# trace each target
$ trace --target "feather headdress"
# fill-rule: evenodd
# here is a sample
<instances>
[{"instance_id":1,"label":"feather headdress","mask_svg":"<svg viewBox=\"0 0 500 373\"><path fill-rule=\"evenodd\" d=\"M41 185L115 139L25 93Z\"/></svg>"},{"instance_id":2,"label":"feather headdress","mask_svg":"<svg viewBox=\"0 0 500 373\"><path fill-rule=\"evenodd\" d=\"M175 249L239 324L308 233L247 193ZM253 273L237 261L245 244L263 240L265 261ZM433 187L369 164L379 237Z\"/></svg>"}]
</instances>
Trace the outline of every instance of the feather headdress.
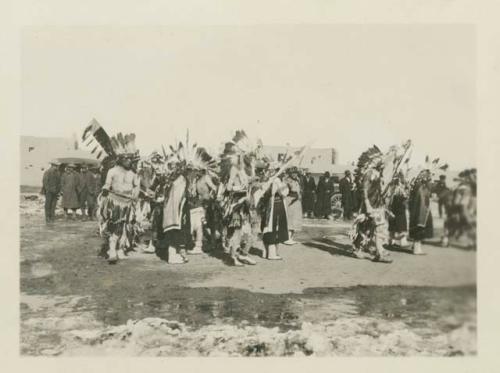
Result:
<instances>
[{"instance_id":1,"label":"feather headdress","mask_svg":"<svg viewBox=\"0 0 500 373\"><path fill-rule=\"evenodd\" d=\"M135 144L136 135L133 133L123 135L121 132L111 138L112 145L115 152L118 156L123 155L138 155L138 151Z\"/></svg>"},{"instance_id":2,"label":"feather headdress","mask_svg":"<svg viewBox=\"0 0 500 373\"><path fill-rule=\"evenodd\" d=\"M411 148L412 144L409 139L400 145L391 146L385 154L375 145L370 148L366 151L362 153L358 160L354 175L355 183L362 189L363 179L369 171L373 177L380 178L383 186L382 197L384 198L389 197L394 188L390 187L394 178L404 178L405 173L404 168L408 167L411 156Z\"/></svg>"},{"instance_id":3,"label":"feather headdress","mask_svg":"<svg viewBox=\"0 0 500 373\"><path fill-rule=\"evenodd\" d=\"M375 145L374 145L361 154L358 160L354 174L354 178L356 183L360 185L362 184L362 180L367 171L371 169L379 169L382 164L383 154L381 150Z\"/></svg>"},{"instance_id":4,"label":"feather headdress","mask_svg":"<svg viewBox=\"0 0 500 373\"><path fill-rule=\"evenodd\" d=\"M220 165L221 179L223 182L227 181L233 162L239 162L244 166L245 170L248 175L255 175L255 166L257 161L262 161L263 153L262 155L263 142L259 139L253 140L249 138L244 130L236 130L231 140L224 144L224 148L220 157Z\"/></svg>"},{"instance_id":5,"label":"feather headdress","mask_svg":"<svg viewBox=\"0 0 500 373\"><path fill-rule=\"evenodd\" d=\"M354 174L356 182L359 182L367 171L371 169L374 169L380 172L386 185L400 171L402 166L408 164L411 156L411 151L410 149L412 144L410 140L406 140L403 144L391 146L385 154L375 144L359 156Z\"/></svg>"},{"instance_id":6,"label":"feather headdress","mask_svg":"<svg viewBox=\"0 0 500 373\"><path fill-rule=\"evenodd\" d=\"M442 163L440 162L440 158L436 158L431 161L430 156L426 155L424 164L414 169L410 169L407 177L410 182L410 186L413 188L423 182L431 181L432 179L439 170L445 171L449 168L448 164Z\"/></svg>"},{"instance_id":7,"label":"feather headdress","mask_svg":"<svg viewBox=\"0 0 500 373\"><path fill-rule=\"evenodd\" d=\"M410 139L398 146L391 146L388 151L383 158L383 171L382 176L383 182L386 187L384 194L385 194L391 181L395 178L403 179L402 181L404 182L404 169L408 167L411 156L411 150L412 144Z\"/></svg>"},{"instance_id":8,"label":"feather headdress","mask_svg":"<svg viewBox=\"0 0 500 373\"><path fill-rule=\"evenodd\" d=\"M217 170L217 160L209 154L205 148L200 147L195 143L190 145L189 132L188 130L185 143L179 142L175 147L170 145L170 154L166 154L166 163L169 163L177 173L183 173L190 170L197 171L205 171L215 177Z\"/></svg>"},{"instance_id":9,"label":"feather headdress","mask_svg":"<svg viewBox=\"0 0 500 373\"><path fill-rule=\"evenodd\" d=\"M258 139L253 140L248 137L244 130L236 130L236 131L232 139L231 143L234 144L234 148L237 152L244 153L244 154L257 156L263 146L262 141Z\"/></svg>"}]
</instances>

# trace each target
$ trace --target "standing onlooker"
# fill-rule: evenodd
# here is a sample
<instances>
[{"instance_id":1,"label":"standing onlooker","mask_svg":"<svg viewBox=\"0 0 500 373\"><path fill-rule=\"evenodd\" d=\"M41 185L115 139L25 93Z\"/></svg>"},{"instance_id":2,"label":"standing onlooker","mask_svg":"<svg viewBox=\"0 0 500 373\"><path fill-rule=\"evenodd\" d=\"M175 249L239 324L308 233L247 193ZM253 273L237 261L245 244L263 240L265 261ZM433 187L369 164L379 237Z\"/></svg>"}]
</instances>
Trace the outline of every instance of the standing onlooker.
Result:
<instances>
[{"instance_id":1,"label":"standing onlooker","mask_svg":"<svg viewBox=\"0 0 500 373\"><path fill-rule=\"evenodd\" d=\"M80 204L80 208L82 213L82 217L86 217L86 213L89 218L92 219L95 209L95 195L96 192L95 187L95 178L93 174L88 171L88 167L85 165L83 165L80 170L78 186L78 191Z\"/></svg>"},{"instance_id":2,"label":"standing onlooker","mask_svg":"<svg viewBox=\"0 0 500 373\"><path fill-rule=\"evenodd\" d=\"M310 218L314 217L314 211L316 195L316 184L314 179L310 173L307 173L303 185L303 194L302 199L303 205L303 209L305 216Z\"/></svg>"},{"instance_id":3,"label":"standing onlooker","mask_svg":"<svg viewBox=\"0 0 500 373\"><path fill-rule=\"evenodd\" d=\"M329 219L331 214L331 197L333 193L334 189L333 180L331 180L329 172L325 172L324 176L321 176L317 186L316 216L319 217Z\"/></svg>"},{"instance_id":4,"label":"standing onlooker","mask_svg":"<svg viewBox=\"0 0 500 373\"><path fill-rule=\"evenodd\" d=\"M289 236L288 240L285 241L284 244L291 245L298 243L293 239L296 232L300 231L302 228L302 212L303 214L301 199L301 192L300 181L298 171L299 170L293 169L288 176L285 181L288 187L289 192L285 199L286 200L287 214L287 221Z\"/></svg>"},{"instance_id":5,"label":"standing onlooker","mask_svg":"<svg viewBox=\"0 0 500 373\"><path fill-rule=\"evenodd\" d=\"M332 208L331 199L335 192L335 183L339 181L338 178L331 177L329 171L325 174L327 175L326 180L326 199L325 203L326 213L326 218L331 220L333 219L332 212Z\"/></svg>"},{"instance_id":6,"label":"standing onlooker","mask_svg":"<svg viewBox=\"0 0 500 373\"><path fill-rule=\"evenodd\" d=\"M352 220L353 216L353 208L354 210L353 201L353 186L354 186L350 171L346 169L345 175L340 181L339 185L342 198L343 216L344 220Z\"/></svg>"},{"instance_id":7,"label":"standing onlooker","mask_svg":"<svg viewBox=\"0 0 500 373\"><path fill-rule=\"evenodd\" d=\"M55 212L58 196L60 192L61 186L61 176L59 170L60 165L57 161L53 161L50 168L44 172L43 179L43 184L41 193L45 195L45 215L46 223L54 222L55 218Z\"/></svg>"},{"instance_id":8,"label":"standing onlooker","mask_svg":"<svg viewBox=\"0 0 500 373\"><path fill-rule=\"evenodd\" d=\"M68 164L64 173L61 178L62 205L63 208L67 217L69 217L68 210L71 209L72 211L72 217L75 217L77 208L80 208L80 202L78 196L79 175L74 171L75 166L71 164Z\"/></svg>"},{"instance_id":9,"label":"standing onlooker","mask_svg":"<svg viewBox=\"0 0 500 373\"><path fill-rule=\"evenodd\" d=\"M90 181L88 187L87 207L88 211L88 217L92 220L96 217L97 203L97 198L100 192L101 187L100 180L100 175L93 170L89 170L90 177Z\"/></svg>"}]
</instances>

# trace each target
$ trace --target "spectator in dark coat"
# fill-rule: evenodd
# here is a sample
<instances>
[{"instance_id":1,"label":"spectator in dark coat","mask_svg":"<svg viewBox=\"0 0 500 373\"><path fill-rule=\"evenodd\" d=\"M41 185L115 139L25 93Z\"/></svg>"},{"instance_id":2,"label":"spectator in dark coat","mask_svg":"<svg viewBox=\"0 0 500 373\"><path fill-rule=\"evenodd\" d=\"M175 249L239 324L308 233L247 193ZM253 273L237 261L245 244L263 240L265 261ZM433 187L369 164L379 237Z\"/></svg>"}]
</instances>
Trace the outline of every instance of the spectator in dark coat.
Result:
<instances>
[{"instance_id":1,"label":"spectator in dark coat","mask_svg":"<svg viewBox=\"0 0 500 373\"><path fill-rule=\"evenodd\" d=\"M66 170L62 176L61 181L62 203L63 208L67 217L69 217L68 210L71 209L73 213L72 212L72 217L75 217L77 208L80 208L80 202L78 196L79 175L74 170L75 166L70 164L71 165L66 166Z\"/></svg>"},{"instance_id":2,"label":"spectator in dark coat","mask_svg":"<svg viewBox=\"0 0 500 373\"><path fill-rule=\"evenodd\" d=\"M353 217L353 208L354 210L353 201L353 193L354 195L353 188L354 186L350 170L345 170L345 176L341 179L339 184L340 190L342 197L342 202L343 214L344 220L351 220Z\"/></svg>"},{"instance_id":3,"label":"spectator in dark coat","mask_svg":"<svg viewBox=\"0 0 500 373\"><path fill-rule=\"evenodd\" d=\"M325 172L318 182L317 189L316 213L316 217L324 218L329 219L331 216L331 198L333 194L334 190L334 186L333 181L330 177L330 172Z\"/></svg>"},{"instance_id":4,"label":"spectator in dark coat","mask_svg":"<svg viewBox=\"0 0 500 373\"><path fill-rule=\"evenodd\" d=\"M47 223L53 222L55 219L55 212L57 200L61 189L61 176L59 170L59 163L55 161L51 163L51 167L44 172L42 185L43 184L41 193L45 196L45 218Z\"/></svg>"},{"instance_id":5,"label":"spectator in dark coat","mask_svg":"<svg viewBox=\"0 0 500 373\"><path fill-rule=\"evenodd\" d=\"M303 182L303 197L302 195L303 210L305 217L310 217L310 218L314 216L314 212L316 199L316 184L314 179L310 173L307 173Z\"/></svg>"}]
</instances>

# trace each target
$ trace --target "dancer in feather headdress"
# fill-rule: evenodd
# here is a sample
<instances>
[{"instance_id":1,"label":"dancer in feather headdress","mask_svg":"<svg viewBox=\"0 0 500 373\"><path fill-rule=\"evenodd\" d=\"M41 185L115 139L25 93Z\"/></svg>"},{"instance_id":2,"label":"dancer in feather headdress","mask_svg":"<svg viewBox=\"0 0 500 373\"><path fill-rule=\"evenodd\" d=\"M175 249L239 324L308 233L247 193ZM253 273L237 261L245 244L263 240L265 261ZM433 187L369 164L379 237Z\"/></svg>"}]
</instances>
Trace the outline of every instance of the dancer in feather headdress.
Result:
<instances>
[{"instance_id":1,"label":"dancer in feather headdress","mask_svg":"<svg viewBox=\"0 0 500 373\"><path fill-rule=\"evenodd\" d=\"M408 205L408 197L409 193L407 184L403 172L399 172L392 181L390 187L390 194L388 202L388 206L390 213L388 221L389 239L389 246L393 246L399 240L399 247L406 247L409 245L407 240L408 228L408 221L407 217Z\"/></svg>"},{"instance_id":2,"label":"dancer in feather headdress","mask_svg":"<svg viewBox=\"0 0 500 373\"><path fill-rule=\"evenodd\" d=\"M393 146L385 154L375 145L360 155L355 173L355 180L362 197L360 213L355 219L351 236L355 257L364 258L366 252L373 253L373 260L376 261L389 263L393 261L383 246L387 238L388 223L386 218L387 210L386 202L390 197L389 181L393 179L407 155L412 142L408 141L399 147Z\"/></svg>"},{"instance_id":3,"label":"dancer in feather headdress","mask_svg":"<svg viewBox=\"0 0 500 373\"><path fill-rule=\"evenodd\" d=\"M94 118L84 132L82 138L86 142L90 137L89 145L95 140L97 144L91 153L98 151L96 158L100 159L102 155L106 154L108 160L113 160L115 164L107 173L99 201L98 217L100 224L101 235L106 239L107 256L110 263L114 263L119 259L125 258L126 251L131 250L134 239L135 203L138 199L140 187L138 175L132 170L132 163L139 158L139 153L135 146L135 134L124 135L120 133L113 137L109 137L105 131Z\"/></svg>"},{"instance_id":4,"label":"dancer in feather headdress","mask_svg":"<svg viewBox=\"0 0 500 373\"><path fill-rule=\"evenodd\" d=\"M259 201L259 209L261 216L261 230L263 234L263 241L266 251L266 258L270 260L280 260L282 259L278 251L280 243L284 243L290 240L286 199L289 193L289 188L287 184L284 180L284 172L285 168L282 163L274 162L271 165L269 179L260 187L263 194Z\"/></svg>"},{"instance_id":5,"label":"dancer in feather headdress","mask_svg":"<svg viewBox=\"0 0 500 373\"><path fill-rule=\"evenodd\" d=\"M441 243L444 247L448 246L450 238L455 239L459 239L464 236L467 238L469 247L476 247L476 213L477 177L476 168L472 169L467 169L461 172L456 180L459 183L450 195L451 198L446 202L446 218L444 226L444 232Z\"/></svg>"},{"instance_id":6,"label":"dancer in feather headdress","mask_svg":"<svg viewBox=\"0 0 500 373\"><path fill-rule=\"evenodd\" d=\"M409 237L413 241L412 250L414 255L424 255L421 245L423 240L428 239L433 237L433 220L430 205L430 200L432 188L432 181L435 173L438 169L442 170L446 170L448 166L439 164L439 157L430 162L430 159L427 155L424 166L419 169L416 178L412 179L410 183L409 210Z\"/></svg>"},{"instance_id":7,"label":"dancer in feather headdress","mask_svg":"<svg viewBox=\"0 0 500 373\"><path fill-rule=\"evenodd\" d=\"M157 172L157 167L163 162L163 158L156 152L154 152L147 157L143 157L138 163L137 168L137 174L139 178L140 189L139 198L136 204L135 225L136 230L137 246L145 253L155 253L156 249L153 242L155 238L154 231L154 216L156 203L155 198L156 196L155 189L157 181L160 176Z\"/></svg>"},{"instance_id":8,"label":"dancer in feather headdress","mask_svg":"<svg viewBox=\"0 0 500 373\"><path fill-rule=\"evenodd\" d=\"M148 158L147 160L153 171L147 182L141 180L141 184L147 184L146 193L150 196L151 216L150 214L151 232L151 240L149 246L142 250L147 253L155 253L162 254L156 250L160 239L163 236L163 207L165 199L167 182L167 177L169 170L167 161L168 157L165 150L163 148L163 155L161 155L157 152L153 152Z\"/></svg>"},{"instance_id":9,"label":"dancer in feather headdress","mask_svg":"<svg viewBox=\"0 0 500 373\"><path fill-rule=\"evenodd\" d=\"M297 167L293 167L288 169L284 180L288 186L289 192L286 198L287 218L289 234L289 239L283 242L288 245L293 245L297 243L294 239L295 234L302 230L303 209L302 208L302 195L301 180L302 176L300 171Z\"/></svg>"},{"instance_id":10,"label":"dancer in feather headdress","mask_svg":"<svg viewBox=\"0 0 500 373\"><path fill-rule=\"evenodd\" d=\"M191 246L193 233L200 234L198 228L194 233L192 229L193 223L198 227L203 223L199 220L191 221L194 217L201 220L202 216L191 215L191 207L197 207L196 183L202 175L215 175L217 165L215 160L210 157L206 151L195 144L191 145L189 141L189 132L185 144L179 143L176 148L170 147L172 153L168 157L169 168L165 184L165 200L163 205L162 230L159 242L159 248L168 248L168 255L167 260L169 264L182 264L188 261L185 255ZM197 237L198 245L202 239Z\"/></svg>"},{"instance_id":11,"label":"dancer in feather headdress","mask_svg":"<svg viewBox=\"0 0 500 373\"><path fill-rule=\"evenodd\" d=\"M305 146L278 162L271 161L267 178L260 186L258 191L262 196L261 198L255 197L256 201L261 217L261 228L263 241L266 251L266 258L270 260L281 260L278 251L280 243L286 243L290 238L290 228L295 226L296 222L290 223L287 200L290 190L289 185L284 181L285 171L295 168L309 146Z\"/></svg>"},{"instance_id":12,"label":"dancer in feather headdress","mask_svg":"<svg viewBox=\"0 0 500 373\"><path fill-rule=\"evenodd\" d=\"M260 141L254 142L250 141L245 132L241 130L236 132L231 141L226 143L221 158L221 188L219 193L223 208L224 240L234 266L241 266L245 264L255 265L256 263L249 255L249 249L253 242L252 219L255 207L252 202L251 195L252 184L256 181L255 174L255 164L263 145Z\"/></svg>"},{"instance_id":13,"label":"dancer in feather headdress","mask_svg":"<svg viewBox=\"0 0 500 373\"><path fill-rule=\"evenodd\" d=\"M216 228L213 217L217 209L215 197L216 199L217 188L216 184L217 180L215 160L209 155L205 149L199 148L204 160L208 162L213 162L213 173L206 168L201 169L195 181L194 191L195 193L192 197L190 205L191 231L194 237L194 246L192 250L187 253L192 254L201 254L205 229L210 237L210 247L214 248L216 244Z\"/></svg>"}]
</instances>

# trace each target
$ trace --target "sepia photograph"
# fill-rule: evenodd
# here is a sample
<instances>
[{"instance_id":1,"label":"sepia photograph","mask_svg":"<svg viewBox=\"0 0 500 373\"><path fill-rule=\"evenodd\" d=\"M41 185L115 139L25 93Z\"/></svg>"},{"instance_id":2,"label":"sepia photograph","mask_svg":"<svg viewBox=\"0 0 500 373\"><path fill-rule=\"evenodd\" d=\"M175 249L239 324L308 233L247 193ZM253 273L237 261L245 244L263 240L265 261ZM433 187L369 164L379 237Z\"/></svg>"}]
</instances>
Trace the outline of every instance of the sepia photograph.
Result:
<instances>
[{"instance_id":1,"label":"sepia photograph","mask_svg":"<svg viewBox=\"0 0 500 373\"><path fill-rule=\"evenodd\" d=\"M477 121L477 28L471 24L294 24L251 25L39 26L24 27L20 36L21 122L19 137L19 262L20 356L27 357L442 357L477 357Z\"/></svg>"}]
</instances>

